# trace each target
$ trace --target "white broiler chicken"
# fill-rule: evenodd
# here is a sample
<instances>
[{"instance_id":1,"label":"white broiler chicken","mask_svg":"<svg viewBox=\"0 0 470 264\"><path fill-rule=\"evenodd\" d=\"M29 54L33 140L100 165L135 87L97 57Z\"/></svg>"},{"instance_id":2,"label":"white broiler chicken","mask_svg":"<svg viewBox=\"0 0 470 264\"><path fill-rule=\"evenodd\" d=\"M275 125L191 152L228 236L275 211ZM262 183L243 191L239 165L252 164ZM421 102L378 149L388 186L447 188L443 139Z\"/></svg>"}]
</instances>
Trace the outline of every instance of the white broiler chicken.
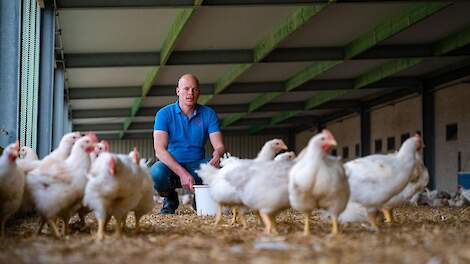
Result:
<instances>
[{"instance_id":1,"label":"white broiler chicken","mask_svg":"<svg viewBox=\"0 0 470 264\"><path fill-rule=\"evenodd\" d=\"M39 166L40 162L36 153L33 149L27 146L24 146L20 148L19 157L16 161L18 168L22 170L25 174L25 177L27 177L28 173ZM31 197L29 191L25 188L23 195L22 203L18 212L21 215L26 215L30 214L34 212L34 204Z\"/></svg>"},{"instance_id":2,"label":"white broiler chicken","mask_svg":"<svg viewBox=\"0 0 470 264\"><path fill-rule=\"evenodd\" d=\"M288 174L294 163L293 161L265 161L241 160L236 163L232 163L225 167L224 176L230 185L234 187L244 205L251 209L258 211L265 225L265 232L269 234L277 234L274 218L278 212L289 207L288 186L289 179Z\"/></svg>"},{"instance_id":3,"label":"white broiler chicken","mask_svg":"<svg viewBox=\"0 0 470 264\"><path fill-rule=\"evenodd\" d=\"M59 160L63 161L69 156L73 145L80 137L80 132L72 132L63 136L57 148L48 155L43 158L42 160L38 160L38 157L35 152L31 148L27 147L23 147L21 151L24 152L25 158L22 158L17 161L18 166L27 174L31 171L39 167L42 162L54 159L55 160Z\"/></svg>"},{"instance_id":4,"label":"white broiler chicken","mask_svg":"<svg viewBox=\"0 0 470 264\"><path fill-rule=\"evenodd\" d=\"M104 152L109 152L110 150L109 143L105 140L101 140L96 146L94 151L91 153L90 154L90 158L92 163L96 160L99 155Z\"/></svg>"},{"instance_id":5,"label":"white broiler chicken","mask_svg":"<svg viewBox=\"0 0 470 264\"><path fill-rule=\"evenodd\" d=\"M366 208L369 219L374 229L378 230L377 210L382 209L386 202L402 191L411 179L416 163L416 153L422 148L422 141L420 135L416 135L405 141L398 152L393 155L384 155L376 154L361 158L348 162L344 165L351 192L351 201L359 204Z\"/></svg>"},{"instance_id":6,"label":"white broiler chicken","mask_svg":"<svg viewBox=\"0 0 470 264\"><path fill-rule=\"evenodd\" d=\"M90 158L92 164L102 152L109 152L110 149L109 144L106 140L101 140L101 141L97 143L95 147L93 152L90 153ZM80 229L85 229L86 227L85 217L88 214L93 211L91 209L86 207L87 206L82 206L77 212L79 217L81 226Z\"/></svg>"},{"instance_id":7,"label":"white broiler chicken","mask_svg":"<svg viewBox=\"0 0 470 264\"><path fill-rule=\"evenodd\" d=\"M222 213L223 207L232 207L232 225L236 222L238 208L242 203L239 194L232 185L228 183L225 177L227 171L231 171L231 167L236 167L238 163L248 161L245 159L240 159L229 154L224 154L224 157L221 161L222 168L218 169L208 164L201 164L200 169L196 171L203 181L204 183L209 185L209 190L213 199L218 203L218 211L216 216L215 225L219 223L222 218ZM266 142L261 149L257 156L253 161L268 161L274 159L277 153L288 148L286 145L281 139L273 139ZM246 222L243 214L240 214L242 223L246 228Z\"/></svg>"},{"instance_id":8,"label":"white broiler chicken","mask_svg":"<svg viewBox=\"0 0 470 264\"><path fill-rule=\"evenodd\" d=\"M136 208L142 197L143 176L139 172L139 166L127 155L106 153L102 153L95 161L90 171L90 176L86 187L83 201L84 205L92 209L94 212L98 221L98 231L95 239L100 240L104 239L104 235L105 223L110 216L114 216L116 220L116 232L118 236L122 236L122 229L127 217L128 213Z\"/></svg>"},{"instance_id":9,"label":"white broiler chicken","mask_svg":"<svg viewBox=\"0 0 470 264\"><path fill-rule=\"evenodd\" d=\"M414 195L423 191L426 187L429 181L429 173L427 169L424 164L421 154L417 152L415 157L416 159L416 164L414 168L409 182L403 190L398 194L394 196L383 205L382 210L385 216L385 220L388 224L393 222L393 209L409 201Z\"/></svg>"},{"instance_id":10,"label":"white broiler chicken","mask_svg":"<svg viewBox=\"0 0 470 264\"><path fill-rule=\"evenodd\" d=\"M87 180L86 175L90 167L91 163L89 155L94 149L97 140L95 134L90 134L80 138L73 146L69 157L63 161L56 159L43 160L39 167L29 173L26 181L28 189L33 199L37 213L41 216L41 222L37 233L40 233L43 225L46 221L51 226L56 237L61 237L55 222L60 216L64 221L64 233L67 234L68 228L68 220L78 209L81 205L85 187Z\"/></svg>"},{"instance_id":11,"label":"white broiler chicken","mask_svg":"<svg viewBox=\"0 0 470 264\"><path fill-rule=\"evenodd\" d=\"M416 155L416 165L410 178L410 181L402 191L386 202L382 208L386 223L393 223L393 208L397 207L408 202L413 204L413 199L423 191L428 183L429 179L429 174L427 169L424 165L421 154L417 152ZM349 201L346 210L340 215L340 222L354 222L367 221L367 210L362 205L352 201ZM396 155L396 153L388 155Z\"/></svg>"},{"instance_id":12,"label":"white broiler chicken","mask_svg":"<svg viewBox=\"0 0 470 264\"><path fill-rule=\"evenodd\" d=\"M138 169L139 177L143 177L141 190L142 196L138 204L133 210L135 214L136 221L135 228L135 233L139 232L140 226L140 221L141 217L150 212L155 207L155 203L153 198L154 192L154 183L152 178L147 167L145 159L139 159L139 153L136 147L129 155L132 159L137 166L138 164Z\"/></svg>"},{"instance_id":13,"label":"white broiler chicken","mask_svg":"<svg viewBox=\"0 0 470 264\"><path fill-rule=\"evenodd\" d=\"M288 152L285 152L277 155L277 156L273 159L277 161L286 160L294 160L296 157L295 153L292 151Z\"/></svg>"},{"instance_id":14,"label":"white broiler chicken","mask_svg":"<svg viewBox=\"0 0 470 264\"><path fill-rule=\"evenodd\" d=\"M330 214L332 221L332 234L337 234L339 230L337 220L339 215L345 208L349 198L350 192L347 178L346 178L342 162L338 159L329 156L328 153L331 147L337 145L334 137L328 130L325 130L311 138L302 157L292 168L289 173L289 199L291 207L305 214L304 235L310 235L309 221L311 212L316 209L324 209Z\"/></svg>"},{"instance_id":15,"label":"white broiler chicken","mask_svg":"<svg viewBox=\"0 0 470 264\"><path fill-rule=\"evenodd\" d=\"M15 142L17 143L8 145L4 150L0 159L0 231L0 238L5 237L5 228L6 222L20 207L23 195L24 187L24 175L23 171L17 168L16 161L19 150L19 142Z\"/></svg>"},{"instance_id":16,"label":"white broiler chicken","mask_svg":"<svg viewBox=\"0 0 470 264\"><path fill-rule=\"evenodd\" d=\"M35 151L31 148L27 146L24 146L20 148L19 156L17 160L16 161L18 167L26 174L28 173L35 168L39 166L40 162L40 161Z\"/></svg>"}]
</instances>

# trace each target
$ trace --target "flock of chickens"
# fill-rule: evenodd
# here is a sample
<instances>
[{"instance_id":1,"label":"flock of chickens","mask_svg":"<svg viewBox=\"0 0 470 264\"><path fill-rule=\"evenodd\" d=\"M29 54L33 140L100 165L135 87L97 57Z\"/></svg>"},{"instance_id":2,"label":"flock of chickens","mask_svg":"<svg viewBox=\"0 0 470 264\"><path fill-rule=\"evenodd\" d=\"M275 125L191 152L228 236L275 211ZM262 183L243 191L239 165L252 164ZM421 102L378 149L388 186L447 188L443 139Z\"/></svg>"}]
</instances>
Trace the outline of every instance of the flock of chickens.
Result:
<instances>
[{"instance_id":1,"label":"flock of chickens","mask_svg":"<svg viewBox=\"0 0 470 264\"><path fill-rule=\"evenodd\" d=\"M344 164L341 159L329 155L330 149L337 144L333 135L327 129L312 137L303 151L296 157L291 152L276 156L280 151L288 149L282 140L276 139L266 142L256 158L252 160L226 156L221 162L221 168L216 168L208 164L201 165L198 175L210 186L210 191L219 208L216 219L216 224L220 223L222 207L231 207L234 214L232 221L236 220L237 208L250 209L258 213L265 226L265 233L276 234L275 216L281 211L290 207L303 213L305 217L304 235L310 234L309 218L313 210L321 209L331 217L332 225L332 234L337 234L339 230L338 222L343 222L369 219L374 230L379 229L378 212L383 211L387 222L392 222L392 209L407 201L426 187L429 177L419 152L423 146L421 137L416 135L406 140L397 153L385 155L376 154L350 161ZM242 211L240 218L241 222L246 225Z\"/></svg>"},{"instance_id":2,"label":"flock of chickens","mask_svg":"<svg viewBox=\"0 0 470 264\"><path fill-rule=\"evenodd\" d=\"M232 222L237 221L237 213L243 225L247 225L244 215L249 209L256 212L264 223L266 234L277 234L275 217L279 212L290 207L303 213L305 217L304 235L310 234L310 215L313 210L321 209L332 220L332 235L339 232L339 222L369 220L374 230L379 228L378 212L383 211L386 222L393 222L392 209L418 195L423 191L428 182L429 175L419 152L423 145L421 137L416 135L406 140L397 153L383 155L377 154L356 159L343 164L340 158L330 156L329 151L337 144L333 135L326 129L311 138L304 150L297 156L292 152L279 153L288 149L280 138L267 141L255 159L242 159L225 154L220 169L204 163L197 172L209 187L212 196L219 206L215 224L221 223L222 207L230 207L233 213ZM29 147L20 147L18 142L7 147L0 158L0 212L1 236L5 236L5 222L17 212L23 213L36 212L41 218L36 234L41 234L43 226L47 223L57 238L69 233L69 219L77 213L85 226L85 216L93 210L98 222L97 240L104 239L106 226L112 215L116 220L116 234L121 235L128 214L133 211L136 217L135 232L139 231L139 219L155 207L153 183L144 159L139 159L137 148L127 155L110 153L107 141L98 142L96 135L92 133L82 136L77 132L64 135L57 149L41 160ZM58 229L59 220L63 221L62 233Z\"/></svg>"},{"instance_id":3,"label":"flock of chickens","mask_svg":"<svg viewBox=\"0 0 470 264\"><path fill-rule=\"evenodd\" d=\"M25 213L36 212L41 218L37 231L37 235L41 233L44 224L48 224L58 238L69 233L69 219L78 213L83 224L85 215L93 210L98 221L99 227L96 237L99 240L103 239L105 227L111 216L115 217L117 223L116 232L120 235L128 213L134 211L136 218L136 232L139 228L139 220L141 216L151 211L154 207L153 192L153 183L144 160L140 160L138 150L134 149L129 155L113 154L109 152L109 144L105 141L98 142L96 135L92 133L82 136L77 132L65 134L57 148L40 161L32 149L25 147L20 148L19 143L9 145L4 151L0 159L0 210L1 236L5 236L5 223L15 212ZM59 218L63 221L64 227L61 234L58 227Z\"/></svg>"}]
</instances>

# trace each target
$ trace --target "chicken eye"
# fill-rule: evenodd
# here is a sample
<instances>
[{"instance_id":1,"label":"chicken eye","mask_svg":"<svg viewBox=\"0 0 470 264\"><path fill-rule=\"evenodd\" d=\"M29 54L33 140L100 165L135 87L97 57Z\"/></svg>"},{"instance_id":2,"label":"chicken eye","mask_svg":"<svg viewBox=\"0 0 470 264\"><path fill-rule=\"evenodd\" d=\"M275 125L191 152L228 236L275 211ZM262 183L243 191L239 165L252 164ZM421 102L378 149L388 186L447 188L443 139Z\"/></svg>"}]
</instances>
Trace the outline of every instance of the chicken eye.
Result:
<instances>
[{"instance_id":1,"label":"chicken eye","mask_svg":"<svg viewBox=\"0 0 470 264\"><path fill-rule=\"evenodd\" d=\"M90 141L88 140L86 140L86 142L88 145Z\"/></svg>"},{"instance_id":2,"label":"chicken eye","mask_svg":"<svg viewBox=\"0 0 470 264\"><path fill-rule=\"evenodd\" d=\"M279 145L279 142L276 142L275 145Z\"/></svg>"},{"instance_id":3,"label":"chicken eye","mask_svg":"<svg viewBox=\"0 0 470 264\"><path fill-rule=\"evenodd\" d=\"M324 141L325 139L325 137L321 137L321 140Z\"/></svg>"}]
</instances>

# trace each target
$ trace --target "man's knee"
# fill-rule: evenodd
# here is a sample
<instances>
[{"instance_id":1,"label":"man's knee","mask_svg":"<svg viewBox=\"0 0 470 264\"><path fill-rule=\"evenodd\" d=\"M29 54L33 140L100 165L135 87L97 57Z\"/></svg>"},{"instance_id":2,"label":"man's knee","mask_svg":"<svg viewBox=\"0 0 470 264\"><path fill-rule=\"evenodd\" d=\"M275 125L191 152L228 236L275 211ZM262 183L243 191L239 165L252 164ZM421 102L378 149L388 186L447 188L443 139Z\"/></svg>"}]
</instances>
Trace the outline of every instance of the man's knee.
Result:
<instances>
[{"instance_id":1,"label":"man's knee","mask_svg":"<svg viewBox=\"0 0 470 264\"><path fill-rule=\"evenodd\" d=\"M151 176L154 182L154 189L161 193L170 191L173 189L171 185L171 176L172 172L171 171L166 165L159 161L152 166L150 170Z\"/></svg>"}]
</instances>

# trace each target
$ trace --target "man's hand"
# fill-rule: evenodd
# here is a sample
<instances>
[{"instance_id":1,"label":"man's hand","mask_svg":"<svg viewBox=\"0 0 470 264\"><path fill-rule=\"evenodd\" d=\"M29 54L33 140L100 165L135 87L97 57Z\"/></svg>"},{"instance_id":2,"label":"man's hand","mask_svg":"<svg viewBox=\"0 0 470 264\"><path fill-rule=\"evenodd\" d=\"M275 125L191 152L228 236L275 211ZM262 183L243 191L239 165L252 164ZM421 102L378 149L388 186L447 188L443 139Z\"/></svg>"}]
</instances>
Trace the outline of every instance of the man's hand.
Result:
<instances>
[{"instance_id":1,"label":"man's hand","mask_svg":"<svg viewBox=\"0 0 470 264\"><path fill-rule=\"evenodd\" d=\"M192 175L187 172L180 176L180 180L182 187L183 188L191 191L195 191L194 190L193 186L194 184L195 183L193 178Z\"/></svg>"},{"instance_id":2,"label":"man's hand","mask_svg":"<svg viewBox=\"0 0 470 264\"><path fill-rule=\"evenodd\" d=\"M213 158L209 161L209 165L210 164L215 167L219 167L219 166L221 155L217 150L214 150L213 155L212 153Z\"/></svg>"}]
</instances>

